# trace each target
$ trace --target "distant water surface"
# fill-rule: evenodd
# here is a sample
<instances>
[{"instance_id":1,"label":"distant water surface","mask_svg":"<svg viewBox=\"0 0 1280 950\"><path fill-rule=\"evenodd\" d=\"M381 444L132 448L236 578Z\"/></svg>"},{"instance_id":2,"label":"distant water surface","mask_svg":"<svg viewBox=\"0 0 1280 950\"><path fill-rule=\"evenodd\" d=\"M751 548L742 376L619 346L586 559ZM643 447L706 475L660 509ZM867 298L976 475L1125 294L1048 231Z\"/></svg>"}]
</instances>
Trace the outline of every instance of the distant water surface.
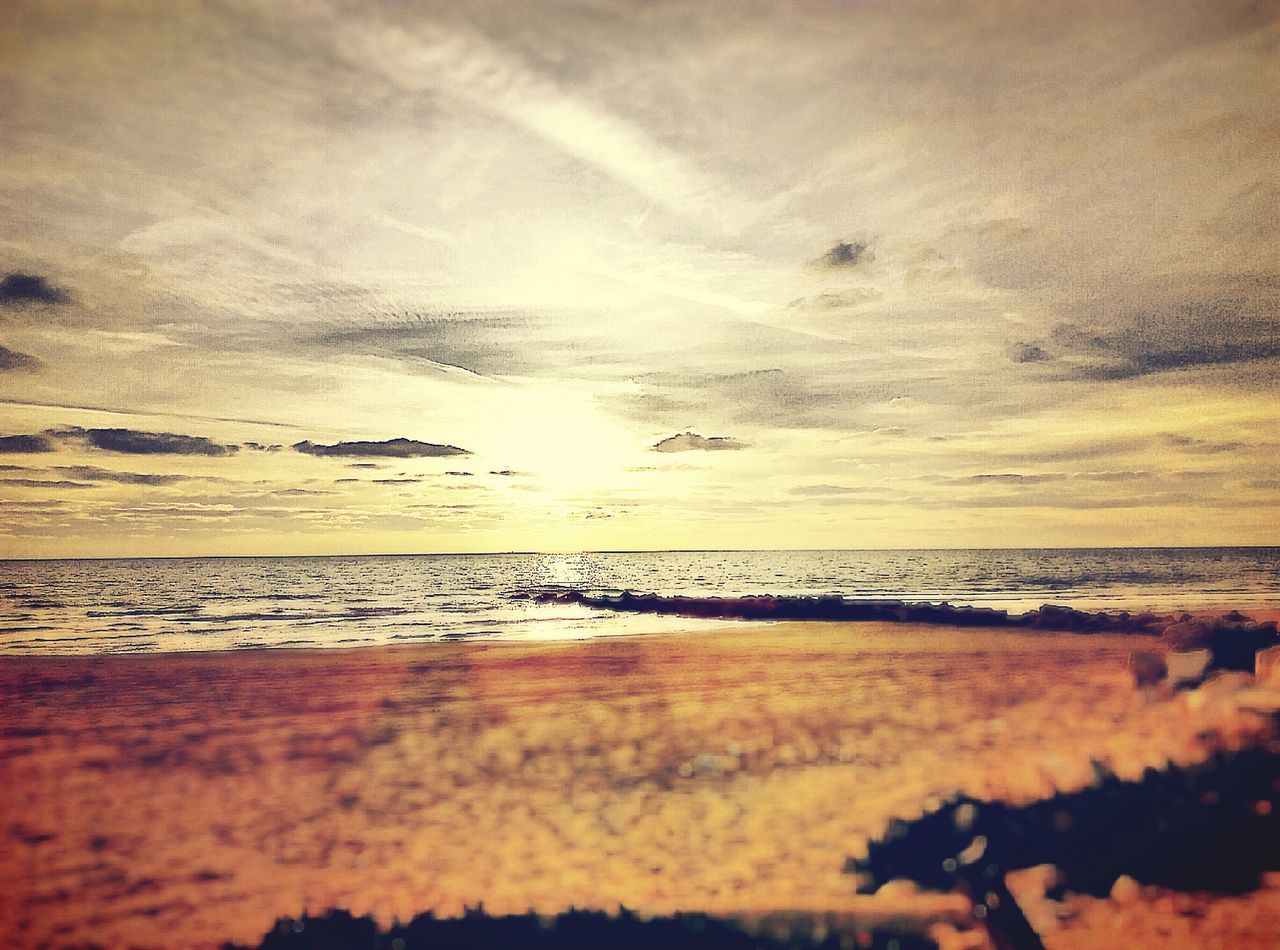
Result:
<instances>
[{"instance_id":1,"label":"distant water surface","mask_svg":"<svg viewBox=\"0 0 1280 950\"><path fill-rule=\"evenodd\" d=\"M0 561L0 654L157 652L285 647L334 647L462 639L564 639L633 632L662 632L718 623L666 617L620 615L569 605L541 605L510 599L514 592L550 585L699 596L739 596L751 594L839 595L996 606L1019 611L1047 602L1097 609L1280 607L1280 547L1238 548L712 552L219 558Z\"/></svg>"}]
</instances>

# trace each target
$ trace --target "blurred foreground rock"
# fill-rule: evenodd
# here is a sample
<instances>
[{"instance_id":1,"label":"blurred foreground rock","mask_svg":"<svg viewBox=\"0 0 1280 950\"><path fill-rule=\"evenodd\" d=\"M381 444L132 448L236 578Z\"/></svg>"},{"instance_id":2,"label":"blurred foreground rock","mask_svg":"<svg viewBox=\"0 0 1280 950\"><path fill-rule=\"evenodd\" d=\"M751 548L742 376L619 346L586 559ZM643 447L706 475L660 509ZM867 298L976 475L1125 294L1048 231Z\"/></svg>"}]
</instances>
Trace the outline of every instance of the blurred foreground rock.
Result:
<instances>
[{"instance_id":1,"label":"blurred foreground rock","mask_svg":"<svg viewBox=\"0 0 1280 950\"><path fill-rule=\"evenodd\" d=\"M383 932L371 917L356 917L345 911L332 911L322 916L279 920L258 946L259 950L473 950L480 948L526 948L530 950L578 950L596 948L647 950L653 947L696 947L708 950L823 950L849 946L906 950L922 950L935 944L918 933L851 927L847 934L832 933L829 922L808 914L803 920L773 919L745 922L696 913L647 918L622 909L617 913L573 910L546 918L535 914L491 916L476 908L459 918L441 919L425 913ZM237 950L237 944L226 944L223 950Z\"/></svg>"},{"instance_id":2,"label":"blurred foreground rock","mask_svg":"<svg viewBox=\"0 0 1280 950\"><path fill-rule=\"evenodd\" d=\"M1168 670L1165 657L1156 651L1141 650L1130 653L1126 661L1126 667L1133 679L1136 687L1143 688L1153 686L1163 681L1168 674Z\"/></svg>"},{"instance_id":3,"label":"blurred foreground rock","mask_svg":"<svg viewBox=\"0 0 1280 950\"><path fill-rule=\"evenodd\" d=\"M1163 641L1174 651L1208 650L1212 656L1210 665L1212 669L1241 670L1253 673L1255 666L1255 656L1261 650L1280 644L1276 621L1256 622L1234 611L1216 619L1185 617L1165 628L1162 634Z\"/></svg>"},{"instance_id":4,"label":"blurred foreground rock","mask_svg":"<svg viewBox=\"0 0 1280 950\"><path fill-rule=\"evenodd\" d=\"M1090 787L1020 806L961 797L911 822L893 821L881 838L870 843L865 857L849 859L846 870L859 876L860 888L874 890L891 880L905 879L934 890L960 890L975 897L975 917L984 920L998 946L1039 947L1040 937L1008 888L1004 877L1011 871L1049 866L1056 870L1047 893L1058 898L1069 892L1104 897L1121 906L1137 905L1147 884L1189 893L1243 894L1260 888L1266 874L1280 869L1280 758L1271 741L1258 746L1220 755L1197 765L1148 771L1136 782L1101 774ZM1237 674L1226 673L1211 681L1224 691L1233 685Z\"/></svg>"},{"instance_id":5,"label":"blurred foreground rock","mask_svg":"<svg viewBox=\"0 0 1280 950\"><path fill-rule=\"evenodd\" d=\"M1280 646L1273 646L1259 651L1255 657L1255 677L1257 685L1275 688L1280 688Z\"/></svg>"},{"instance_id":6,"label":"blurred foreground rock","mask_svg":"<svg viewBox=\"0 0 1280 950\"><path fill-rule=\"evenodd\" d=\"M1167 654L1166 661L1168 675L1172 685L1177 686L1198 684L1209 670L1213 659L1212 651L1205 649L1176 651Z\"/></svg>"}]
</instances>

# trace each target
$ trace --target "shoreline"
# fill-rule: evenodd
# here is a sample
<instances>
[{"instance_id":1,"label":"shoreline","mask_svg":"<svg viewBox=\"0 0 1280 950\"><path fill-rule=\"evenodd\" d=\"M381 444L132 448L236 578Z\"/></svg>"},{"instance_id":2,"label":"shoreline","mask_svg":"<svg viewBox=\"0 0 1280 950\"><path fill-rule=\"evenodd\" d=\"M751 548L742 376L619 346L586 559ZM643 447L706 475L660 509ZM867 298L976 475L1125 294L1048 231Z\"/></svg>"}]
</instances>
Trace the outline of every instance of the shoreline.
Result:
<instances>
[{"instance_id":1,"label":"shoreline","mask_svg":"<svg viewBox=\"0 0 1280 950\"><path fill-rule=\"evenodd\" d=\"M426 640L350 643L337 640L327 645L260 645L195 649L74 653L29 651L9 653L0 648L0 664L16 661L119 659L127 662L163 657L258 655L317 655L499 647L530 648L617 641L624 642L698 636L766 636L781 627L796 625L813 629L832 626L853 630L882 626L890 629L912 627L938 632L940 645L948 635L962 639L972 634L995 633L1021 634L1029 637L1074 636L1094 639L1103 636L1132 637L1135 643L1147 643L1161 636L1161 627L1181 618L1212 620L1235 611L1258 623L1280 622L1280 606L1261 604L1230 607L1199 607L1186 610L1168 608L1163 614L1153 614L1160 623L1144 629L1100 630L1042 628L1009 623L988 625L916 620L888 621L877 619L823 619L695 616L682 614L630 614L632 621L647 616L661 616L664 620L685 621L689 624L659 631L637 629L571 636L557 636L544 638L474 635ZM954 607L959 610L987 610L963 605L921 601L910 605ZM1067 610L1082 613L1109 613L1105 611Z\"/></svg>"}]
</instances>

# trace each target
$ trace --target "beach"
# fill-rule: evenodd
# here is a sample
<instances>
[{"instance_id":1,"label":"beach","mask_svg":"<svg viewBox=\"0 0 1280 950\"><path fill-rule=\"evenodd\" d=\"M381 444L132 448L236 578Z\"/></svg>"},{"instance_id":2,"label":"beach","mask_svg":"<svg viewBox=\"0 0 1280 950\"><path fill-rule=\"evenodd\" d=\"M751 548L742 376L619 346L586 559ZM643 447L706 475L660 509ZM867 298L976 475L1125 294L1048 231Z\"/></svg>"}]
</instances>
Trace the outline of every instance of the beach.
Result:
<instances>
[{"instance_id":1,"label":"beach","mask_svg":"<svg viewBox=\"0 0 1280 950\"><path fill-rule=\"evenodd\" d=\"M1136 690L1124 668L1130 650L1160 647L1158 638L861 623L725 624L715 631L548 643L446 643L344 650L276 650L96 657L0 658L0 930L10 945L197 946L257 942L277 918L339 907L389 923L429 910L448 916L481 904L493 914L627 907L646 914L694 910L734 916L796 911L846 914L853 920L963 919L967 906L954 895L859 894L843 866L894 819L911 820L957 793L1021 803L1090 784L1096 763L1133 780L1147 768L1190 763L1269 734L1269 720L1229 701L1243 674L1223 674L1196 691ZM1268 878L1261 890L1190 915L1160 912L1174 898L1145 889L1131 901L1077 900L1072 917L1050 921L1049 946L1097 946L1141 936L1199 946L1269 946L1280 919L1280 883Z\"/></svg>"}]
</instances>

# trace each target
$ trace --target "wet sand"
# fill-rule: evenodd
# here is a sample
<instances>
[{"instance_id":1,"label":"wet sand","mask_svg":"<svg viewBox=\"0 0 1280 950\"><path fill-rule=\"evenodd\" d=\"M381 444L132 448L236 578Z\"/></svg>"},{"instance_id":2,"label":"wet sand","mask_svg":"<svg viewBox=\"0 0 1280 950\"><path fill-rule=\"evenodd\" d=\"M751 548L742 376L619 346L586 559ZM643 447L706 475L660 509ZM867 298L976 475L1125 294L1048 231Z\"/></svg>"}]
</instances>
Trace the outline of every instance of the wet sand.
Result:
<instances>
[{"instance_id":1,"label":"wet sand","mask_svg":"<svg viewBox=\"0 0 1280 950\"><path fill-rule=\"evenodd\" d=\"M480 903L494 913L579 907L748 914L811 909L871 918L916 911L944 918L965 909L950 896L858 895L841 865L893 818L911 818L956 792L1026 801L1090 782L1094 759L1134 779L1148 766L1194 762L1267 727L1208 688L1193 696L1135 691L1122 668L1128 651L1159 643L1146 637L966 630L905 625L814 624L726 625L724 632L540 644L442 644L340 651L284 651L0 660L0 938L17 945L212 946L227 940L255 943L277 917L339 906L389 922L431 909L446 915ZM1049 945L1090 945L1088 937L1151 935L1162 894L1146 893L1135 901L1081 903L1075 921L1058 922ZM1279 888L1270 888L1213 918L1226 946L1271 945ZM1204 933L1183 927L1189 945L1207 945Z\"/></svg>"}]
</instances>

